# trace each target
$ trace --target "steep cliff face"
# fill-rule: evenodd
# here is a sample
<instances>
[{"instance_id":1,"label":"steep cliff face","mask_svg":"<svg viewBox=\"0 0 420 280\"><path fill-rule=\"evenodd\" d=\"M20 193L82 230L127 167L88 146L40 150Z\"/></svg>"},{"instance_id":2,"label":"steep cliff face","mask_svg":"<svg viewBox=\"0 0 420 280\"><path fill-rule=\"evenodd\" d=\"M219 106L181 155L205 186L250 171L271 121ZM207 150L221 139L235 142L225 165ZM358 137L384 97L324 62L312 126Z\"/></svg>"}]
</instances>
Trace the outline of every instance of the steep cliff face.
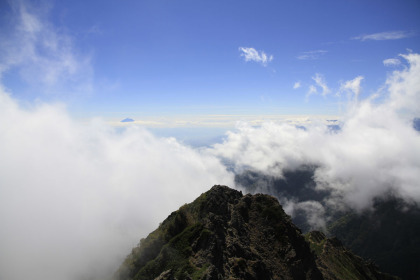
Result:
<instances>
[{"instance_id":1,"label":"steep cliff face","mask_svg":"<svg viewBox=\"0 0 420 280\"><path fill-rule=\"evenodd\" d=\"M224 186L214 186L211 190L203 194L192 203L184 205L178 211L174 212L153 232L145 239L141 240L139 246L135 247L115 275L115 279L121 280L138 279L353 279L351 278L341 278L330 269L327 261L328 255L317 254L314 245L314 237L308 236L310 243L306 242L300 230L293 224L276 199L270 196L260 194L243 196L242 193ZM355 266L361 266L368 271L376 268L367 266L363 261ZM366 277L358 279L387 279L380 276L373 278L366 272ZM347 263L343 263L346 268L355 269ZM338 251L345 250L340 247Z\"/></svg>"}]
</instances>

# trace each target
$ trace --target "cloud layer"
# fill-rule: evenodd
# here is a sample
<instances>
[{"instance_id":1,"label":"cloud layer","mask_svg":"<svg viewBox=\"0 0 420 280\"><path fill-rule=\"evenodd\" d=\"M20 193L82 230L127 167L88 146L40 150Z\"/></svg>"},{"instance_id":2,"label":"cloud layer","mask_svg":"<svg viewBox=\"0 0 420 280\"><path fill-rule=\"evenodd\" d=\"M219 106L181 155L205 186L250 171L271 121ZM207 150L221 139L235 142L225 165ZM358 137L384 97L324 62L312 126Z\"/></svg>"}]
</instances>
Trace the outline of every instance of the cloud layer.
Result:
<instances>
[{"instance_id":1,"label":"cloud layer","mask_svg":"<svg viewBox=\"0 0 420 280\"><path fill-rule=\"evenodd\" d=\"M185 203L191 201L214 184L226 184L234 187L233 176L218 159L223 158L235 167L237 172L248 168L279 177L284 169L292 169L307 164L317 165L317 188L332 190L331 203L342 202L357 208L368 207L372 198L389 190L395 191L405 198L420 201L419 179L420 169L420 134L412 129L410 120L420 115L420 69L420 56L415 54L401 56L411 65L392 74L386 84L385 102L379 103L373 98L360 102L347 115L339 133L331 133L323 123L314 122L306 125L306 130L287 123L260 122L241 124L236 132L230 131L225 142L206 150L195 150L181 144L173 138L159 138L134 125L121 130L112 128L97 119L83 125L71 119L62 104L37 104L25 109L0 85L0 273L0 279L14 280L29 279L37 280L104 279L139 240L157 226L169 213ZM90 92L93 73L89 54L79 54L72 38L43 19L49 8L29 6L17 1L11 3L16 19L1 31L0 77L12 69L29 88L48 93ZM241 47L240 52L245 61L251 61L267 66L274 58L263 51ZM304 209L309 213L319 213L309 218L316 224L324 210L319 203L309 201L298 204L288 203L289 211ZM356 37L359 41L400 39L409 36L407 32L385 32ZM308 94L328 95L330 90L323 76L316 74ZM362 76L343 83L340 89L352 97L357 96L361 90ZM308 59L323 55L326 51L304 52L302 59ZM216 121L222 125L232 120L222 118ZM389 60L385 60L384 65L394 64Z\"/></svg>"},{"instance_id":2,"label":"cloud layer","mask_svg":"<svg viewBox=\"0 0 420 280\"><path fill-rule=\"evenodd\" d=\"M232 164L238 172L249 169L275 176L281 176L283 170L292 170L304 165L318 165L315 175L318 189L327 189L332 191L331 203L340 202L357 209L369 207L374 197L383 195L385 192L392 191L409 200L420 202L419 176L420 172L420 134L412 128L412 119L420 115L420 54L410 54L402 56L410 65L403 70L394 72L387 80L385 87L380 94L384 101L380 102L373 96L352 106L342 122L341 131L332 133L325 124L315 122L305 125L306 130L286 123L266 123L259 127L254 127L244 124L237 131L228 133L225 143L215 145L213 152ZM362 77L358 75L355 79L342 83L341 88L354 98L360 93ZM323 80L315 77L314 79L322 88Z\"/></svg>"},{"instance_id":3,"label":"cloud layer","mask_svg":"<svg viewBox=\"0 0 420 280\"><path fill-rule=\"evenodd\" d=\"M185 203L191 201L214 184L234 185L232 176L215 156L183 146L172 138L157 138L148 132L133 125L120 133L97 120L87 124L79 124L70 118L62 106L42 104L27 110L20 108L16 101L2 90L0 94L0 189L0 278L9 280L32 279L36 280L47 279L96 279L91 277L105 278L107 272L112 272L138 240L153 230L170 213Z\"/></svg>"}]
</instances>

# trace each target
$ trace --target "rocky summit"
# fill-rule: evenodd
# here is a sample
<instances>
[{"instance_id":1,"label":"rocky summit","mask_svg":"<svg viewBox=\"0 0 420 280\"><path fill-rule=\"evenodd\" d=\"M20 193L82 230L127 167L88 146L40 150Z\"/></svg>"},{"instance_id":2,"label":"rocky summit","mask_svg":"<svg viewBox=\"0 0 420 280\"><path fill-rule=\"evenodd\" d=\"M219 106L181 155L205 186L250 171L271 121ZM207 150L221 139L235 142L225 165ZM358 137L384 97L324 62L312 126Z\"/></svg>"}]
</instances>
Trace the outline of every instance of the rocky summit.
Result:
<instances>
[{"instance_id":1,"label":"rocky summit","mask_svg":"<svg viewBox=\"0 0 420 280\"><path fill-rule=\"evenodd\" d=\"M271 196L262 194L244 195L240 192L218 184L191 203L183 206L165 219L158 228L145 239L141 239L139 245L132 250L114 276L115 280L148 279L297 279L398 279L389 275L380 273L374 265L363 260L344 248L338 240L326 238L321 232L312 232L304 236L283 210L277 199Z\"/></svg>"}]
</instances>

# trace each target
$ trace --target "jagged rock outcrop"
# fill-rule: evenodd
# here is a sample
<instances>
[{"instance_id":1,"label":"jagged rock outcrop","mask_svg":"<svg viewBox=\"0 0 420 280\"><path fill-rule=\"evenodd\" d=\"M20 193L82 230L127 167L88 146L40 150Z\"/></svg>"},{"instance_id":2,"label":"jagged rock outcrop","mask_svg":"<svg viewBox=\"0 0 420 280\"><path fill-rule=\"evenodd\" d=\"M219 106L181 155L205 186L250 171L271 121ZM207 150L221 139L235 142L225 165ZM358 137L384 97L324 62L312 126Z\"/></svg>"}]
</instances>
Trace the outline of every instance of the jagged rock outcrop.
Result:
<instances>
[{"instance_id":1,"label":"jagged rock outcrop","mask_svg":"<svg viewBox=\"0 0 420 280\"><path fill-rule=\"evenodd\" d=\"M147 279L269 279L354 279L340 277L333 268L340 269L354 269L353 266L343 263L343 267L334 266L334 261L328 259L330 250L340 252L344 249L328 239L323 241L315 235L306 236L312 245L312 250L302 233L291 221L275 198L267 195L244 195L240 192L224 186L214 186L211 190L203 194L192 203L182 206L179 210L174 212L153 232L134 249L115 274L116 280ZM361 279L393 279L391 278L381 278L381 274L366 273L366 277ZM362 271L374 269L362 261L354 267L363 267ZM373 275L377 278L368 278Z\"/></svg>"}]
</instances>

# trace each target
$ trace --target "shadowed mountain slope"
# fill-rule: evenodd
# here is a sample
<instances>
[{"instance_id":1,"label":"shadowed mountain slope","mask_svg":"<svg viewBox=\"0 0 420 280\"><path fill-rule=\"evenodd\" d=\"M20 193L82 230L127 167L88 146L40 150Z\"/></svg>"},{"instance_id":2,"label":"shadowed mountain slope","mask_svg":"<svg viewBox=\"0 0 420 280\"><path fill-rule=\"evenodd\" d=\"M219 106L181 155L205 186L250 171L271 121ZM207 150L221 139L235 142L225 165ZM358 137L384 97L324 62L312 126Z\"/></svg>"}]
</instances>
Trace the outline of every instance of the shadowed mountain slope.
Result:
<instances>
[{"instance_id":1,"label":"shadowed mountain slope","mask_svg":"<svg viewBox=\"0 0 420 280\"><path fill-rule=\"evenodd\" d=\"M329 232L342 240L352 251L365 258L373 259L383 271L397 275L408 280L420 279L420 268L419 264L420 256L420 208L415 204L409 204L400 199L391 196L379 199L376 199L372 209L359 214L351 212L344 215L330 224Z\"/></svg>"},{"instance_id":2,"label":"shadowed mountain slope","mask_svg":"<svg viewBox=\"0 0 420 280\"><path fill-rule=\"evenodd\" d=\"M340 244L324 237L321 233L312 233L305 238L284 212L277 199L267 195L242 195L242 193L224 186L215 186L209 191L204 193L193 202L185 205L173 213L152 233L135 247L115 274L116 280L143 279L396 279L390 276L379 273L375 267L350 253Z\"/></svg>"},{"instance_id":3,"label":"shadowed mountain slope","mask_svg":"<svg viewBox=\"0 0 420 280\"><path fill-rule=\"evenodd\" d=\"M396 275L408 280L415 280L420 279L420 267L418 263L420 256L420 206L414 202L408 202L400 198L394 193L389 193L374 199L372 208L366 210L362 212L350 209L342 211L329 207L328 200L330 193L324 190L317 190L314 178L316 167L312 166L303 166L295 170L285 170L282 177L275 177L249 170L236 175L235 180L240 186L251 193L260 192L270 194L282 201L291 201L298 203L309 201L314 201L322 205L324 211L320 215L326 222L327 233L340 239L344 245L363 258L372 259L382 271ZM317 228L310 224L311 212L301 208L295 207L292 220L304 233ZM420 124L419 118L416 124Z\"/></svg>"}]
</instances>

